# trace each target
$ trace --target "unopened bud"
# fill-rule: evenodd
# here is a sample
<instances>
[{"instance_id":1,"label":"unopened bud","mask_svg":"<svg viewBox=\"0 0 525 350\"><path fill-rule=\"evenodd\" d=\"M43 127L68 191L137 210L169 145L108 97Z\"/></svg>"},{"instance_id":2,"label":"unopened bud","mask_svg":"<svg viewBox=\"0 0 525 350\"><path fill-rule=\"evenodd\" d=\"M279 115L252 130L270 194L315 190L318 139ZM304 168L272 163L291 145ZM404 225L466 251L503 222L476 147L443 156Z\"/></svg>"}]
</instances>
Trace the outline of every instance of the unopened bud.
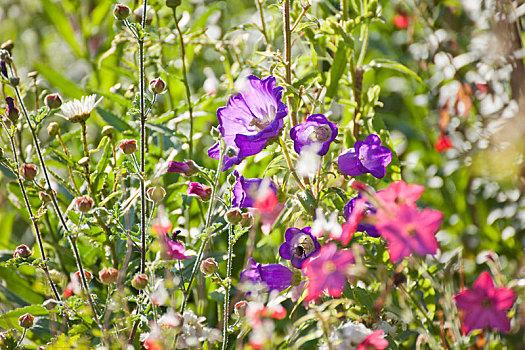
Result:
<instances>
[{"instance_id":1,"label":"unopened bud","mask_svg":"<svg viewBox=\"0 0 525 350\"><path fill-rule=\"evenodd\" d=\"M52 196L45 192L41 191L39 193L39 197L42 202L47 203L52 201Z\"/></svg>"},{"instance_id":2,"label":"unopened bud","mask_svg":"<svg viewBox=\"0 0 525 350\"><path fill-rule=\"evenodd\" d=\"M210 132L212 137L215 139L219 139L221 136L221 134L218 128L216 127L212 127Z\"/></svg>"},{"instance_id":3,"label":"unopened bud","mask_svg":"<svg viewBox=\"0 0 525 350\"><path fill-rule=\"evenodd\" d=\"M103 284L111 284L117 281L118 275L118 270L110 267L111 268L106 268L102 269L99 273L99 277Z\"/></svg>"},{"instance_id":4,"label":"unopened bud","mask_svg":"<svg viewBox=\"0 0 525 350\"><path fill-rule=\"evenodd\" d=\"M13 253L14 258L27 258L31 256L32 254L32 252L28 246L23 244L23 245L18 246L15 250L14 255Z\"/></svg>"},{"instance_id":5,"label":"unopened bud","mask_svg":"<svg viewBox=\"0 0 525 350\"><path fill-rule=\"evenodd\" d=\"M33 316L28 313L27 313L19 317L19 325L23 328L28 329L32 327L34 322L34 316Z\"/></svg>"},{"instance_id":6,"label":"unopened bud","mask_svg":"<svg viewBox=\"0 0 525 350\"><path fill-rule=\"evenodd\" d=\"M59 134L60 132L60 127L58 123L56 122L52 122L48 125L47 130L49 135L51 136L55 136Z\"/></svg>"},{"instance_id":7,"label":"unopened bud","mask_svg":"<svg viewBox=\"0 0 525 350\"><path fill-rule=\"evenodd\" d=\"M5 100L6 100L7 107L5 111L5 117L7 117L12 123L16 123L19 118L20 113L19 109L15 106L13 98L8 96Z\"/></svg>"},{"instance_id":8,"label":"unopened bud","mask_svg":"<svg viewBox=\"0 0 525 350\"><path fill-rule=\"evenodd\" d=\"M87 213L93 208L94 204L94 203L93 199L88 196L82 196L84 197L77 198L75 202L78 211L82 213Z\"/></svg>"},{"instance_id":9,"label":"unopened bud","mask_svg":"<svg viewBox=\"0 0 525 350\"><path fill-rule=\"evenodd\" d=\"M248 302L244 300L237 302L234 307L234 310L238 317L244 317L248 304Z\"/></svg>"},{"instance_id":10,"label":"unopened bud","mask_svg":"<svg viewBox=\"0 0 525 350\"><path fill-rule=\"evenodd\" d=\"M201 262L200 269L201 272L206 275L211 275L217 272L218 272L219 268L217 263L214 258L207 258Z\"/></svg>"},{"instance_id":11,"label":"unopened bud","mask_svg":"<svg viewBox=\"0 0 525 350\"><path fill-rule=\"evenodd\" d=\"M166 0L166 6L170 8L174 9L181 5L181 0Z\"/></svg>"},{"instance_id":12,"label":"unopened bud","mask_svg":"<svg viewBox=\"0 0 525 350\"><path fill-rule=\"evenodd\" d=\"M191 160L186 160L183 162L175 161L171 161L169 162L167 172L171 172L184 174L186 176L191 176L201 171L199 167L196 163Z\"/></svg>"},{"instance_id":13,"label":"unopened bud","mask_svg":"<svg viewBox=\"0 0 525 350\"><path fill-rule=\"evenodd\" d=\"M87 282L89 282L91 281L93 277L92 273L86 270L84 270L84 274ZM80 282L81 278L80 271L76 271L75 274L76 277Z\"/></svg>"},{"instance_id":14,"label":"unopened bud","mask_svg":"<svg viewBox=\"0 0 525 350\"><path fill-rule=\"evenodd\" d=\"M102 136L105 136L112 137L112 134L113 136L115 130L114 127L110 126L104 126L102 130Z\"/></svg>"},{"instance_id":15,"label":"unopened bud","mask_svg":"<svg viewBox=\"0 0 525 350\"><path fill-rule=\"evenodd\" d=\"M149 279L147 275L145 274L136 274L132 281L132 285L135 289L139 290L143 290L147 285L149 281Z\"/></svg>"},{"instance_id":16,"label":"unopened bud","mask_svg":"<svg viewBox=\"0 0 525 350\"><path fill-rule=\"evenodd\" d=\"M232 173L228 175L227 179L228 183L232 186L237 182L237 177Z\"/></svg>"},{"instance_id":17,"label":"unopened bud","mask_svg":"<svg viewBox=\"0 0 525 350\"><path fill-rule=\"evenodd\" d=\"M226 220L232 225L236 225L240 223L242 219L242 213L239 208L231 208L226 214Z\"/></svg>"},{"instance_id":18,"label":"unopened bud","mask_svg":"<svg viewBox=\"0 0 525 350\"><path fill-rule=\"evenodd\" d=\"M155 186L148 189L147 192L149 199L150 199L156 203L157 203L161 202L164 198L166 194L166 192L163 187L159 186Z\"/></svg>"},{"instance_id":19,"label":"unopened bud","mask_svg":"<svg viewBox=\"0 0 525 350\"><path fill-rule=\"evenodd\" d=\"M244 213L243 212L242 217L240 224L243 228L249 228L253 225L254 221L254 219L251 213Z\"/></svg>"},{"instance_id":20,"label":"unopened bud","mask_svg":"<svg viewBox=\"0 0 525 350\"><path fill-rule=\"evenodd\" d=\"M116 20L125 20L129 17L131 13L131 9L127 6L122 4L116 4L114 8L113 14Z\"/></svg>"},{"instance_id":21,"label":"unopened bud","mask_svg":"<svg viewBox=\"0 0 525 350\"><path fill-rule=\"evenodd\" d=\"M125 154L129 155L134 153L137 149L137 141L135 140L124 140L120 143L119 147L123 152Z\"/></svg>"},{"instance_id":22,"label":"unopened bud","mask_svg":"<svg viewBox=\"0 0 525 350\"><path fill-rule=\"evenodd\" d=\"M50 311L54 309L55 309L58 304L59 303L55 300L53 299L48 299L41 305L45 308Z\"/></svg>"},{"instance_id":23,"label":"unopened bud","mask_svg":"<svg viewBox=\"0 0 525 350\"><path fill-rule=\"evenodd\" d=\"M11 77L9 80L10 85L14 87L18 86L20 82L20 78L18 77Z\"/></svg>"},{"instance_id":24,"label":"unopened bud","mask_svg":"<svg viewBox=\"0 0 525 350\"><path fill-rule=\"evenodd\" d=\"M161 94L165 91L166 85L162 78L157 78L150 81L149 86L150 90L155 94Z\"/></svg>"},{"instance_id":25,"label":"unopened bud","mask_svg":"<svg viewBox=\"0 0 525 350\"><path fill-rule=\"evenodd\" d=\"M12 40L8 40L5 42L1 44L0 49L8 51L10 53L11 53L13 48L14 48L14 43Z\"/></svg>"},{"instance_id":26,"label":"unopened bud","mask_svg":"<svg viewBox=\"0 0 525 350\"><path fill-rule=\"evenodd\" d=\"M395 286L398 286L402 284L407 280L406 276L402 273L396 272L393 276L393 282Z\"/></svg>"},{"instance_id":27,"label":"unopened bud","mask_svg":"<svg viewBox=\"0 0 525 350\"><path fill-rule=\"evenodd\" d=\"M62 101L60 95L57 93L52 93L54 94L50 94L45 97L45 105L51 109L57 109L61 107L62 103Z\"/></svg>"},{"instance_id":28,"label":"unopened bud","mask_svg":"<svg viewBox=\"0 0 525 350\"><path fill-rule=\"evenodd\" d=\"M37 173L37 166L33 164L24 164L20 169L19 173L24 179L30 181L34 179L36 177Z\"/></svg>"},{"instance_id":29,"label":"unopened bud","mask_svg":"<svg viewBox=\"0 0 525 350\"><path fill-rule=\"evenodd\" d=\"M203 201L207 201L211 198L212 188L208 186L195 182L192 182L188 184L187 195L196 197Z\"/></svg>"}]
</instances>

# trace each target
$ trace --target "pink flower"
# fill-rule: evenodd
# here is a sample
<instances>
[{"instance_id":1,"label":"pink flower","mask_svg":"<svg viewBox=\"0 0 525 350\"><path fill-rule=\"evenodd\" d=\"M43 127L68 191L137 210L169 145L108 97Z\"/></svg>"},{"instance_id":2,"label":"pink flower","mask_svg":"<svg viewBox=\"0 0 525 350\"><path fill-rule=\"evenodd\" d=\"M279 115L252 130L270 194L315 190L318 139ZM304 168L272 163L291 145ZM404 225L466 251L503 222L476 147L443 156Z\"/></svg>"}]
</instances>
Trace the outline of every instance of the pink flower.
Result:
<instances>
[{"instance_id":1,"label":"pink flower","mask_svg":"<svg viewBox=\"0 0 525 350\"><path fill-rule=\"evenodd\" d=\"M429 209L423 209L420 213L415 205L403 204L398 206L389 214L382 210L379 210L376 215L377 223L375 224L377 229L388 243L388 249L391 261L398 262L412 253L419 255L434 254L437 252L438 244L435 235L439 229L443 216L441 212Z\"/></svg>"},{"instance_id":2,"label":"pink flower","mask_svg":"<svg viewBox=\"0 0 525 350\"><path fill-rule=\"evenodd\" d=\"M396 181L391 184L384 190L380 191L376 193L376 197L386 209L390 210L391 208L401 204L406 204L413 205L420 197L424 191L426 187L420 185L414 184L407 184L405 181L401 180L400 181Z\"/></svg>"},{"instance_id":3,"label":"pink flower","mask_svg":"<svg viewBox=\"0 0 525 350\"><path fill-rule=\"evenodd\" d=\"M451 140L447 136L445 133L440 133L439 137L434 144L434 148L440 153L445 151L446 150L453 148L453 144Z\"/></svg>"},{"instance_id":4,"label":"pink flower","mask_svg":"<svg viewBox=\"0 0 525 350\"><path fill-rule=\"evenodd\" d=\"M336 244L330 243L322 247L317 257L308 259L303 265L303 271L309 279L307 295L305 299L307 301L318 298L327 289L329 296L337 297L341 296L343 289L345 288L347 279L348 279L346 270L348 266L355 263L352 252L348 250L338 250Z\"/></svg>"},{"instance_id":5,"label":"pink flower","mask_svg":"<svg viewBox=\"0 0 525 350\"><path fill-rule=\"evenodd\" d=\"M152 225L152 228L158 235L164 250L167 255L173 259L178 260L182 260L190 258L190 256L185 255L185 248L183 244L179 242L175 239L171 239L169 236L172 226L171 222L168 221L163 223L159 221L158 223Z\"/></svg>"},{"instance_id":6,"label":"pink flower","mask_svg":"<svg viewBox=\"0 0 525 350\"><path fill-rule=\"evenodd\" d=\"M389 342L385 339L383 335L384 331L382 330L375 330L362 341L358 346L356 350L382 350L386 348L388 346Z\"/></svg>"},{"instance_id":7,"label":"pink flower","mask_svg":"<svg viewBox=\"0 0 525 350\"><path fill-rule=\"evenodd\" d=\"M211 198L212 188L206 185L203 185L199 183L195 182L191 182L188 184L187 195L196 197L203 201L207 201Z\"/></svg>"},{"instance_id":8,"label":"pink flower","mask_svg":"<svg viewBox=\"0 0 525 350\"><path fill-rule=\"evenodd\" d=\"M471 289L462 291L455 296L455 300L458 308L464 312L465 316L463 320L463 329L466 334L475 329L497 329L505 333L510 332L510 322L507 316L507 310L511 308L515 301L515 294L511 289L503 287L501 288L495 288L493 280L490 273L486 272L481 273Z\"/></svg>"}]
</instances>

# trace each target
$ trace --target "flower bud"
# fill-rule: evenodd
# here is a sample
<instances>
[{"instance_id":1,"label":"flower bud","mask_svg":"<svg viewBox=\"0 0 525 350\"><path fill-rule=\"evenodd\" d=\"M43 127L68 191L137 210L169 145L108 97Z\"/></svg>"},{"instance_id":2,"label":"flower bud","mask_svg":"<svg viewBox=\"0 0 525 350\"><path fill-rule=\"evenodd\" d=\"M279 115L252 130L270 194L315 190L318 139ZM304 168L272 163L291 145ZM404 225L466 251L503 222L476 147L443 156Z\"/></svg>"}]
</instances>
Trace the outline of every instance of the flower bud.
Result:
<instances>
[{"instance_id":1,"label":"flower bud","mask_svg":"<svg viewBox=\"0 0 525 350\"><path fill-rule=\"evenodd\" d=\"M32 255L32 252L28 246L23 244L23 245L18 246L15 250L14 254L14 258L27 258Z\"/></svg>"},{"instance_id":2,"label":"flower bud","mask_svg":"<svg viewBox=\"0 0 525 350\"><path fill-rule=\"evenodd\" d=\"M144 6L140 5L133 13L133 15L136 22L141 23L142 23ZM155 14L154 10L149 6L147 6L147 11L146 16L147 14L146 20L146 24L149 25L152 23L153 18Z\"/></svg>"},{"instance_id":3,"label":"flower bud","mask_svg":"<svg viewBox=\"0 0 525 350\"><path fill-rule=\"evenodd\" d=\"M88 196L82 196L84 197L77 198L75 202L78 211L82 213L87 213L93 208L94 204L94 203L93 199Z\"/></svg>"},{"instance_id":4,"label":"flower bud","mask_svg":"<svg viewBox=\"0 0 525 350\"><path fill-rule=\"evenodd\" d=\"M93 277L92 273L84 269L84 274L86 278L86 281L89 282L91 281ZM78 272L75 272L75 275L78 280L81 281L81 278L80 271L76 271Z\"/></svg>"},{"instance_id":5,"label":"flower bud","mask_svg":"<svg viewBox=\"0 0 525 350\"><path fill-rule=\"evenodd\" d=\"M201 171L200 170L200 169L196 163L191 160L186 160L183 162L175 161L171 161L169 162L167 172L171 172L184 174L186 176L191 176Z\"/></svg>"},{"instance_id":6,"label":"flower bud","mask_svg":"<svg viewBox=\"0 0 525 350\"><path fill-rule=\"evenodd\" d=\"M0 159L4 157L4 152L2 148L0 146Z\"/></svg>"},{"instance_id":7,"label":"flower bud","mask_svg":"<svg viewBox=\"0 0 525 350\"><path fill-rule=\"evenodd\" d=\"M132 281L132 285L135 289L139 290L143 290L147 285L149 281L148 276L145 274L136 274Z\"/></svg>"},{"instance_id":8,"label":"flower bud","mask_svg":"<svg viewBox=\"0 0 525 350\"><path fill-rule=\"evenodd\" d=\"M8 40L5 42L1 44L0 49L8 51L10 53L11 53L13 48L14 48L14 43L12 40Z\"/></svg>"},{"instance_id":9,"label":"flower bud","mask_svg":"<svg viewBox=\"0 0 525 350\"><path fill-rule=\"evenodd\" d=\"M85 167L89 165L89 157L82 157L78 162L79 165Z\"/></svg>"},{"instance_id":10,"label":"flower bud","mask_svg":"<svg viewBox=\"0 0 525 350\"><path fill-rule=\"evenodd\" d=\"M232 225L236 225L240 223L242 219L242 213L239 208L231 208L226 214L226 221Z\"/></svg>"},{"instance_id":11,"label":"flower bud","mask_svg":"<svg viewBox=\"0 0 525 350\"><path fill-rule=\"evenodd\" d=\"M162 78L157 78L150 81L149 86L150 90L155 94L161 94L165 91L166 85Z\"/></svg>"},{"instance_id":12,"label":"flower bud","mask_svg":"<svg viewBox=\"0 0 525 350\"><path fill-rule=\"evenodd\" d=\"M102 269L99 273L99 277L103 284L111 284L117 281L118 275L118 270L110 267L111 268L106 268Z\"/></svg>"},{"instance_id":13,"label":"flower bud","mask_svg":"<svg viewBox=\"0 0 525 350\"><path fill-rule=\"evenodd\" d=\"M161 202L164 198L166 194L166 192L163 187L159 186L155 186L148 189L147 192L149 199L150 199L156 203L157 203Z\"/></svg>"},{"instance_id":14,"label":"flower bud","mask_svg":"<svg viewBox=\"0 0 525 350\"><path fill-rule=\"evenodd\" d=\"M196 197L203 201L207 201L211 198L212 188L208 186L195 182L192 182L188 184L187 195Z\"/></svg>"},{"instance_id":15,"label":"flower bud","mask_svg":"<svg viewBox=\"0 0 525 350\"><path fill-rule=\"evenodd\" d=\"M393 282L395 286L398 286L402 284L407 280L406 276L403 273L397 272L393 274Z\"/></svg>"},{"instance_id":16,"label":"flower bud","mask_svg":"<svg viewBox=\"0 0 525 350\"><path fill-rule=\"evenodd\" d=\"M248 304L248 302L244 300L237 302L234 307L235 314L240 317L246 316L245 315L245 314Z\"/></svg>"},{"instance_id":17,"label":"flower bud","mask_svg":"<svg viewBox=\"0 0 525 350\"><path fill-rule=\"evenodd\" d=\"M6 97L6 101L7 107L5 111L5 117L7 117L12 123L16 123L18 119L20 114L19 109L15 106L13 97Z\"/></svg>"},{"instance_id":18,"label":"flower bud","mask_svg":"<svg viewBox=\"0 0 525 350\"><path fill-rule=\"evenodd\" d=\"M125 154L129 155L134 153L137 149L137 141L135 140L124 140L120 143L119 147L123 152Z\"/></svg>"},{"instance_id":19,"label":"flower bud","mask_svg":"<svg viewBox=\"0 0 525 350\"><path fill-rule=\"evenodd\" d=\"M61 107L62 103L62 101L60 96L58 93L54 93L52 94L48 94L45 98L45 105L51 109L57 109Z\"/></svg>"},{"instance_id":20,"label":"flower bud","mask_svg":"<svg viewBox=\"0 0 525 350\"><path fill-rule=\"evenodd\" d=\"M39 197L42 202L47 203L52 201L52 196L45 192L41 191L39 193Z\"/></svg>"},{"instance_id":21,"label":"flower bud","mask_svg":"<svg viewBox=\"0 0 525 350\"><path fill-rule=\"evenodd\" d=\"M240 224L243 228L249 228L253 225L254 221L253 215L250 213L243 213L242 216Z\"/></svg>"},{"instance_id":22,"label":"flower bud","mask_svg":"<svg viewBox=\"0 0 525 350\"><path fill-rule=\"evenodd\" d=\"M33 164L24 164L20 169L19 173L24 179L30 181L34 179L36 177L37 173L37 166Z\"/></svg>"},{"instance_id":23,"label":"flower bud","mask_svg":"<svg viewBox=\"0 0 525 350\"><path fill-rule=\"evenodd\" d=\"M28 313L26 313L19 318L19 325L23 328L28 329L32 327L34 322L34 316L33 316Z\"/></svg>"},{"instance_id":24,"label":"flower bud","mask_svg":"<svg viewBox=\"0 0 525 350\"><path fill-rule=\"evenodd\" d=\"M170 8L174 9L181 5L182 0L166 0L166 6Z\"/></svg>"},{"instance_id":25,"label":"flower bud","mask_svg":"<svg viewBox=\"0 0 525 350\"><path fill-rule=\"evenodd\" d=\"M221 134L218 128L216 127L212 127L210 132L211 136L215 139L220 139L221 135Z\"/></svg>"},{"instance_id":26,"label":"flower bud","mask_svg":"<svg viewBox=\"0 0 525 350\"><path fill-rule=\"evenodd\" d=\"M18 86L20 82L20 78L18 77L11 77L9 80L10 85L14 87Z\"/></svg>"},{"instance_id":27,"label":"flower bud","mask_svg":"<svg viewBox=\"0 0 525 350\"><path fill-rule=\"evenodd\" d=\"M52 122L48 125L47 130L49 135L51 136L55 136L59 134L60 132L60 127L58 123L56 122Z\"/></svg>"},{"instance_id":28,"label":"flower bud","mask_svg":"<svg viewBox=\"0 0 525 350\"><path fill-rule=\"evenodd\" d=\"M114 8L113 14L116 20L125 20L129 17L131 13L131 9L127 6L122 4L116 4Z\"/></svg>"},{"instance_id":29,"label":"flower bud","mask_svg":"<svg viewBox=\"0 0 525 350\"><path fill-rule=\"evenodd\" d=\"M295 270L294 268L294 272L291 279L293 287L294 286L299 286L302 280L302 272L299 270Z\"/></svg>"},{"instance_id":30,"label":"flower bud","mask_svg":"<svg viewBox=\"0 0 525 350\"><path fill-rule=\"evenodd\" d=\"M219 271L219 267L217 263L214 258L207 258L201 262L200 269L201 272L206 275L211 275Z\"/></svg>"},{"instance_id":31,"label":"flower bud","mask_svg":"<svg viewBox=\"0 0 525 350\"><path fill-rule=\"evenodd\" d=\"M115 130L113 126L104 126L102 130L102 136L105 136L112 137Z\"/></svg>"},{"instance_id":32,"label":"flower bud","mask_svg":"<svg viewBox=\"0 0 525 350\"><path fill-rule=\"evenodd\" d=\"M54 309L55 309L58 304L59 303L55 300L53 299L48 299L41 305L45 308L50 311Z\"/></svg>"},{"instance_id":33,"label":"flower bud","mask_svg":"<svg viewBox=\"0 0 525 350\"><path fill-rule=\"evenodd\" d=\"M232 173L228 175L227 179L228 183L232 186L237 182L237 177Z\"/></svg>"}]
</instances>

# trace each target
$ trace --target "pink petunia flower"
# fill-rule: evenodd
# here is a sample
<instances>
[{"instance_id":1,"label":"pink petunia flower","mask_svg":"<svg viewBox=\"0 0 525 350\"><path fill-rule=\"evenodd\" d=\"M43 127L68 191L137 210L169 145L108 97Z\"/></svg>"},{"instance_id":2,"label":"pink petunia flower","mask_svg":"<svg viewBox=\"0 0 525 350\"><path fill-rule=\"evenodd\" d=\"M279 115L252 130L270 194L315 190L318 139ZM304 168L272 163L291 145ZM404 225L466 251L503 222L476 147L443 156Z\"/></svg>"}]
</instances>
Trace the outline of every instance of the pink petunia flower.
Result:
<instances>
[{"instance_id":1,"label":"pink petunia flower","mask_svg":"<svg viewBox=\"0 0 525 350\"><path fill-rule=\"evenodd\" d=\"M379 191L376 193L376 197L380 202L385 209L389 210L396 206L401 204L405 204L414 205L416 201L420 198L425 189L425 187L421 185L413 184L407 184L405 181L401 180L400 181L396 181L389 185L385 190Z\"/></svg>"},{"instance_id":2,"label":"pink petunia flower","mask_svg":"<svg viewBox=\"0 0 525 350\"><path fill-rule=\"evenodd\" d=\"M510 332L510 322L507 316L507 310L511 308L515 301L515 294L511 289L503 287L499 288L495 288L493 280L490 273L486 272L481 273L471 289L462 291L455 296L455 300L458 308L464 312L463 327L465 334L472 330L489 328L490 329L497 329L505 333Z\"/></svg>"},{"instance_id":3,"label":"pink petunia flower","mask_svg":"<svg viewBox=\"0 0 525 350\"><path fill-rule=\"evenodd\" d=\"M183 260L191 257L185 254L185 248L183 244L175 239L171 239L169 236L172 226L171 222L167 221L163 223L162 220L152 225L152 228L158 235L164 251L171 259L178 260Z\"/></svg>"},{"instance_id":4,"label":"pink petunia flower","mask_svg":"<svg viewBox=\"0 0 525 350\"><path fill-rule=\"evenodd\" d=\"M378 210L376 217L377 221L375 225L380 234L388 243L388 249L391 261L398 262L412 253L419 255L434 254L437 252L438 244L435 235L440 227L443 216L443 214L437 210L425 209L419 212L416 206L407 204L402 204L393 209L389 214L382 210Z\"/></svg>"},{"instance_id":5,"label":"pink petunia flower","mask_svg":"<svg viewBox=\"0 0 525 350\"><path fill-rule=\"evenodd\" d=\"M374 331L363 340L358 346L356 350L382 350L387 347L389 343L384 337L384 331L380 329Z\"/></svg>"},{"instance_id":6,"label":"pink petunia flower","mask_svg":"<svg viewBox=\"0 0 525 350\"><path fill-rule=\"evenodd\" d=\"M342 292L346 285L348 278L346 270L350 265L355 263L352 252L348 250L338 250L336 244L330 243L322 247L319 253L315 258L311 258L303 263L303 271L309 279L307 295L305 299L307 301L318 298L326 289L330 296L337 297L341 296Z\"/></svg>"}]
</instances>

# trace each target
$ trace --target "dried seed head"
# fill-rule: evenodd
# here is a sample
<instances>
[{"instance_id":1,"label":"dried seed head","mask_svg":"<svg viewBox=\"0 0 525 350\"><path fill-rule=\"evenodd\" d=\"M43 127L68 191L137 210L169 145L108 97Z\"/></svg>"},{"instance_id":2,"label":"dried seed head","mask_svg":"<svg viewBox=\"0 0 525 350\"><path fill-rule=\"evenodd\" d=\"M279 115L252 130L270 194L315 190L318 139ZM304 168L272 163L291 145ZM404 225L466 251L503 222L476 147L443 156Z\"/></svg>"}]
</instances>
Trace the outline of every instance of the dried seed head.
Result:
<instances>
[{"instance_id":1,"label":"dried seed head","mask_svg":"<svg viewBox=\"0 0 525 350\"><path fill-rule=\"evenodd\" d=\"M200 269L201 272L206 275L211 275L217 272L219 268L217 262L213 259L215 258L207 258L201 262Z\"/></svg>"},{"instance_id":2,"label":"dried seed head","mask_svg":"<svg viewBox=\"0 0 525 350\"><path fill-rule=\"evenodd\" d=\"M234 307L235 312L239 317L243 317L245 314L246 309L248 305L248 302L244 300L237 302Z\"/></svg>"},{"instance_id":3,"label":"dried seed head","mask_svg":"<svg viewBox=\"0 0 525 350\"><path fill-rule=\"evenodd\" d=\"M94 203L93 199L88 196L82 196L84 197L77 198L75 202L78 211L82 213L88 213L93 207Z\"/></svg>"},{"instance_id":4,"label":"dried seed head","mask_svg":"<svg viewBox=\"0 0 525 350\"><path fill-rule=\"evenodd\" d=\"M13 253L14 258L27 258L31 256L32 254L32 252L28 246L23 244L23 245L18 246L15 250L14 255Z\"/></svg>"},{"instance_id":5,"label":"dried seed head","mask_svg":"<svg viewBox=\"0 0 525 350\"><path fill-rule=\"evenodd\" d=\"M239 208L231 208L226 214L226 220L232 225L236 225L241 222L242 218L242 213Z\"/></svg>"},{"instance_id":6,"label":"dried seed head","mask_svg":"<svg viewBox=\"0 0 525 350\"><path fill-rule=\"evenodd\" d=\"M243 212L241 221L240 223L243 228L249 228L253 225L254 221L253 215L250 213L244 213Z\"/></svg>"},{"instance_id":7,"label":"dried seed head","mask_svg":"<svg viewBox=\"0 0 525 350\"><path fill-rule=\"evenodd\" d=\"M113 14L116 20L125 20L129 17L131 13L131 9L127 6L122 4L116 4L114 8Z\"/></svg>"},{"instance_id":8,"label":"dried seed head","mask_svg":"<svg viewBox=\"0 0 525 350\"><path fill-rule=\"evenodd\" d=\"M164 198L166 194L166 192L163 187L159 186L154 186L156 187L152 187L147 190L147 194L149 198L150 199L156 203L157 203L161 202Z\"/></svg>"},{"instance_id":9,"label":"dried seed head","mask_svg":"<svg viewBox=\"0 0 525 350\"><path fill-rule=\"evenodd\" d=\"M37 166L33 164L24 164L20 169L19 173L24 179L30 181L34 179L36 177L37 173Z\"/></svg>"},{"instance_id":10,"label":"dried seed head","mask_svg":"<svg viewBox=\"0 0 525 350\"><path fill-rule=\"evenodd\" d=\"M58 123L56 122L52 122L48 125L47 130L49 135L51 136L55 136L59 134L60 132L60 127Z\"/></svg>"},{"instance_id":11,"label":"dried seed head","mask_svg":"<svg viewBox=\"0 0 525 350\"><path fill-rule=\"evenodd\" d=\"M135 140L124 140L120 143L119 147L123 152L125 154L129 155L134 153L137 149L137 141Z\"/></svg>"},{"instance_id":12,"label":"dried seed head","mask_svg":"<svg viewBox=\"0 0 525 350\"><path fill-rule=\"evenodd\" d=\"M165 92L166 86L165 82L161 79L163 78L157 78L150 81L149 86L150 90L155 94L161 94Z\"/></svg>"},{"instance_id":13,"label":"dried seed head","mask_svg":"<svg viewBox=\"0 0 525 350\"><path fill-rule=\"evenodd\" d=\"M102 269L99 273L99 277L103 284L111 284L117 281L118 275L118 270L110 267L111 268L106 268Z\"/></svg>"},{"instance_id":14,"label":"dried seed head","mask_svg":"<svg viewBox=\"0 0 525 350\"><path fill-rule=\"evenodd\" d=\"M174 9L181 5L182 0L166 0L166 6L171 8Z\"/></svg>"},{"instance_id":15,"label":"dried seed head","mask_svg":"<svg viewBox=\"0 0 525 350\"><path fill-rule=\"evenodd\" d=\"M92 273L84 269L84 274L86 278L86 281L89 282L91 281L93 277ZM81 278L80 271L76 271L78 272L75 272L75 275L79 282L80 280L81 282Z\"/></svg>"},{"instance_id":16,"label":"dried seed head","mask_svg":"<svg viewBox=\"0 0 525 350\"><path fill-rule=\"evenodd\" d=\"M19 318L19 325L23 328L27 329L32 327L34 322L34 316L33 316L28 313L26 313Z\"/></svg>"},{"instance_id":17,"label":"dried seed head","mask_svg":"<svg viewBox=\"0 0 525 350\"><path fill-rule=\"evenodd\" d=\"M143 290L147 285L149 281L149 279L147 275L145 274L136 274L132 281L132 285L135 289L139 290Z\"/></svg>"},{"instance_id":18,"label":"dried seed head","mask_svg":"<svg viewBox=\"0 0 525 350\"><path fill-rule=\"evenodd\" d=\"M52 94L48 94L45 98L45 105L51 109L57 109L61 107L62 103L62 101L60 96L58 93L54 93Z\"/></svg>"}]
</instances>

